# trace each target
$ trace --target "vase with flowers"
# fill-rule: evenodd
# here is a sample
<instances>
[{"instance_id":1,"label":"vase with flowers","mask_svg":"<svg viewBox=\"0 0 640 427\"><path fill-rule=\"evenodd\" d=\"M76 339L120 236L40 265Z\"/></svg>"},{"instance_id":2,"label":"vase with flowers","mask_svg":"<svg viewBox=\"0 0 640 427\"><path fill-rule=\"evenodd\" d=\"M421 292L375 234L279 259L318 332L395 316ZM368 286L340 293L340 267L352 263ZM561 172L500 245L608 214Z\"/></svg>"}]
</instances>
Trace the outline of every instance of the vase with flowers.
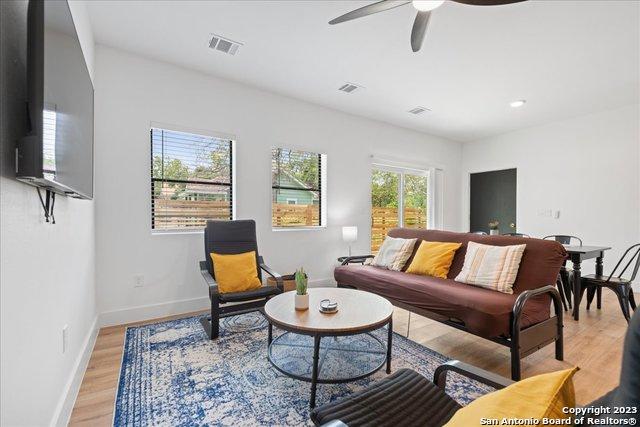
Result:
<instances>
[{"instance_id":1,"label":"vase with flowers","mask_svg":"<svg viewBox=\"0 0 640 427\"><path fill-rule=\"evenodd\" d=\"M488 234L493 235L499 235L499 221L495 220L494 220L488 223L490 233Z\"/></svg>"}]
</instances>

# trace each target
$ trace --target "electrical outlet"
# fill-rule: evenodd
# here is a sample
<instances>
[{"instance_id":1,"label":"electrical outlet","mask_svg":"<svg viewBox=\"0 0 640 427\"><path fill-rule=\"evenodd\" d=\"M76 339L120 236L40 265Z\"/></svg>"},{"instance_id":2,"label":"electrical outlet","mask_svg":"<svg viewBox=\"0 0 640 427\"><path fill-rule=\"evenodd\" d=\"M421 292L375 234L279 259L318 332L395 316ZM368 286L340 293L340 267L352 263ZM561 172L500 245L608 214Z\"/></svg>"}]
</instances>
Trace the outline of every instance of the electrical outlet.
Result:
<instances>
[{"instance_id":1,"label":"electrical outlet","mask_svg":"<svg viewBox=\"0 0 640 427\"><path fill-rule=\"evenodd\" d=\"M553 213L553 218L555 219L559 219L560 217L560 212L559 210L555 210Z\"/></svg>"},{"instance_id":2,"label":"electrical outlet","mask_svg":"<svg viewBox=\"0 0 640 427\"><path fill-rule=\"evenodd\" d=\"M135 276L134 277L134 287L143 287L144 285L144 276L142 275L137 275Z\"/></svg>"},{"instance_id":3,"label":"electrical outlet","mask_svg":"<svg viewBox=\"0 0 640 427\"><path fill-rule=\"evenodd\" d=\"M68 347L68 325L64 325L64 327L62 329L62 345L61 349L63 354L65 353Z\"/></svg>"}]
</instances>

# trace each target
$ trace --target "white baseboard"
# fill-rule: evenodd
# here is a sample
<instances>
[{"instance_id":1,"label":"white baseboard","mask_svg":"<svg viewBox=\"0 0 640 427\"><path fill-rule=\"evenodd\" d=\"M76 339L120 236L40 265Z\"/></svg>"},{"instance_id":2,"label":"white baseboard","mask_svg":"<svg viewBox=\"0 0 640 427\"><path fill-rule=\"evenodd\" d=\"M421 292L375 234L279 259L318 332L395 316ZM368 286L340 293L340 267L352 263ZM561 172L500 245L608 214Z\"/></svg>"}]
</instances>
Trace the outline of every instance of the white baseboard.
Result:
<instances>
[{"instance_id":1,"label":"white baseboard","mask_svg":"<svg viewBox=\"0 0 640 427\"><path fill-rule=\"evenodd\" d=\"M208 297L199 297L197 298L187 299L126 308L112 311L104 312L100 314L98 323L99 327L103 327L119 325L135 322L150 320L158 318L209 309L210 305ZM309 280L309 288L319 287L335 286L335 281L331 278Z\"/></svg>"},{"instance_id":2,"label":"white baseboard","mask_svg":"<svg viewBox=\"0 0 640 427\"><path fill-rule=\"evenodd\" d=\"M74 405L96 341L99 329L98 326L98 316L96 316L86 337L82 345L80 353L77 357L72 373L64 389L61 397L57 405L50 426L67 426L69 422Z\"/></svg>"},{"instance_id":3,"label":"white baseboard","mask_svg":"<svg viewBox=\"0 0 640 427\"><path fill-rule=\"evenodd\" d=\"M119 325L135 322L150 320L158 318L208 309L210 305L208 297L199 297L195 298L187 299L147 305L132 307L100 313L99 322L100 327Z\"/></svg>"}]
</instances>

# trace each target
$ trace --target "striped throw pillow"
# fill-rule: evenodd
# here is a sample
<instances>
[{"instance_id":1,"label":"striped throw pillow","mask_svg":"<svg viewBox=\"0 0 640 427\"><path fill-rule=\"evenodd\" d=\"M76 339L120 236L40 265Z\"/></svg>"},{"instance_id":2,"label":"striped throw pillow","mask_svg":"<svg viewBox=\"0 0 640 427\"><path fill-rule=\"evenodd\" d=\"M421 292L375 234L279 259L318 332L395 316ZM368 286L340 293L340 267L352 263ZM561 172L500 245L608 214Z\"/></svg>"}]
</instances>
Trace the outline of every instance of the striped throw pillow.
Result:
<instances>
[{"instance_id":1,"label":"striped throw pillow","mask_svg":"<svg viewBox=\"0 0 640 427\"><path fill-rule=\"evenodd\" d=\"M407 261L410 257L413 251L417 239L412 239L394 238L387 236L378 252L371 262L371 265L391 270L398 271L402 270Z\"/></svg>"},{"instance_id":2,"label":"striped throw pillow","mask_svg":"<svg viewBox=\"0 0 640 427\"><path fill-rule=\"evenodd\" d=\"M455 280L459 282L477 286L509 294L513 294L512 287L517 275L520 263L526 244L506 246L494 246L481 244L469 241L462 269Z\"/></svg>"}]
</instances>

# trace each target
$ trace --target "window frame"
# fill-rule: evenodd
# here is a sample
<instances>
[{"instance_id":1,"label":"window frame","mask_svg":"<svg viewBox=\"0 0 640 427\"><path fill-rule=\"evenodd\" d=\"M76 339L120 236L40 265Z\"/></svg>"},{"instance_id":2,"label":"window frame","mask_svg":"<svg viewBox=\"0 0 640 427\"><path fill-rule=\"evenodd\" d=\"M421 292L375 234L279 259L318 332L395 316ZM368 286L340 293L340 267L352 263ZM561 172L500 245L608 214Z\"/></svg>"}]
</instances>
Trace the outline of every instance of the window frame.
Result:
<instances>
[{"instance_id":1,"label":"window frame","mask_svg":"<svg viewBox=\"0 0 640 427\"><path fill-rule=\"evenodd\" d=\"M154 122L151 122L149 128L149 166L150 170L149 187L149 204L148 208L150 223L150 231L152 235L191 234L204 234L204 227L164 228L154 228L154 182L165 182L191 184L200 184L216 186L225 186L229 188L229 220L236 220L236 141L235 136L206 130L193 129L185 127ZM163 131L176 132L194 135L201 137L225 140L229 142L229 183L204 181L200 180L182 180L154 178L153 173L154 152L153 149L153 129Z\"/></svg>"},{"instance_id":2,"label":"window frame","mask_svg":"<svg viewBox=\"0 0 640 427\"><path fill-rule=\"evenodd\" d=\"M327 164L327 155L310 149L302 148L296 148L281 146L272 146L270 152L270 163L271 165L269 169L271 186L270 219L272 231L293 231L316 230L327 228L326 200ZM295 151L313 154L318 157L318 187L310 189L287 186L273 185L273 151L277 149ZM273 222L274 205L273 194L273 189L279 189L299 191L313 191L318 193L318 225L314 225L308 226L304 225L288 226L276 226Z\"/></svg>"}]
</instances>

